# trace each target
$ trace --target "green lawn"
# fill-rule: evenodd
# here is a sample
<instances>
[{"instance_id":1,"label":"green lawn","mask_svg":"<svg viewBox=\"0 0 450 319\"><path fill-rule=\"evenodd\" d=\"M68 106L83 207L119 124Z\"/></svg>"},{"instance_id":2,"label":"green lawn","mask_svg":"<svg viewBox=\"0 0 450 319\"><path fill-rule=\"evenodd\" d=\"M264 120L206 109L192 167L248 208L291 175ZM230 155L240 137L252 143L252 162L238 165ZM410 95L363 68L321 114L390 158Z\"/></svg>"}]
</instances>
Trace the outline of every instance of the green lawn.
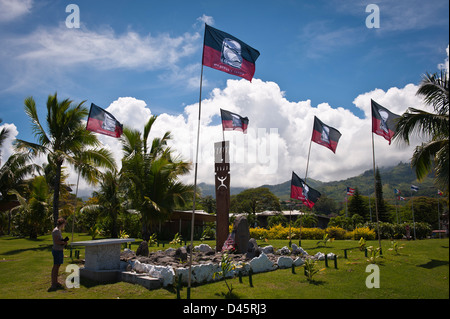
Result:
<instances>
[{"instance_id":1,"label":"green lawn","mask_svg":"<svg viewBox=\"0 0 450 319\"><path fill-rule=\"evenodd\" d=\"M391 246L391 241L382 241L383 257L377 259L380 271L380 288L367 289L365 282L368 275L365 271L368 264L364 255L358 248L358 242L349 240L333 241L325 246L318 244L316 240L302 240L302 246L310 255L320 251L324 253L332 252L338 255L338 269L334 269L334 264L331 260L327 269L323 260L318 263L319 268L326 268L316 275L313 282L306 281L302 267L296 268L296 274L292 274L291 269L287 269L253 275L253 287L249 286L248 277L244 277L241 284L237 278L228 281L232 284L234 296L243 299L288 299L293 298L310 299L449 299L449 239L430 239L414 241L398 241L403 247L398 254L388 250ZM176 291L171 288L150 291L140 286L122 282L111 284L98 284L81 279L81 287L47 292L50 285L50 271L52 266L51 245L51 235L46 235L34 240L6 237L0 237L0 298L25 298L114 299L119 298L176 299ZM227 291L224 281L191 287L191 299L222 299ZM65 250L66 257L60 272L62 281L69 274L64 272L67 265L78 261L69 258L69 251ZM288 241L273 240L268 242L259 242L260 246L270 244L277 248L288 245ZM76 233L74 241L90 240L89 236ZM348 252L348 259L344 259L344 252L346 248L351 248ZM186 287L181 292L182 298L186 298ZM366 244L377 246L377 241L370 241ZM131 249L136 250L138 243L133 243ZM213 247L214 242L205 241ZM80 259L85 257L82 249ZM151 251L163 248L152 247Z\"/></svg>"}]
</instances>

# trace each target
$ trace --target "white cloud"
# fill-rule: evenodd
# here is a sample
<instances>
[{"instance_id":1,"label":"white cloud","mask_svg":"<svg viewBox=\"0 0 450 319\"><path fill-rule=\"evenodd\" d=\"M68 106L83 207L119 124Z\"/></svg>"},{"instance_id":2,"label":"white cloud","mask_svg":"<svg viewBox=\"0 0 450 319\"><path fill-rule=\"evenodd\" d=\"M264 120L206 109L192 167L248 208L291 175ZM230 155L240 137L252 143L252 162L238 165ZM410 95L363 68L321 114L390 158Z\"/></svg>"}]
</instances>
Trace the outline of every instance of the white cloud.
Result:
<instances>
[{"instance_id":1,"label":"white cloud","mask_svg":"<svg viewBox=\"0 0 450 319\"><path fill-rule=\"evenodd\" d=\"M447 73L447 78L449 78L449 70L450 72L449 65L449 46L447 46L446 51L447 56L444 63L442 63L438 64L438 69L441 70L445 70Z\"/></svg>"},{"instance_id":2,"label":"white cloud","mask_svg":"<svg viewBox=\"0 0 450 319\"><path fill-rule=\"evenodd\" d=\"M354 104L365 112L365 116L362 120L346 109L333 107L326 103L313 106L309 100L296 102L288 101L276 83L254 79L251 83L244 80L228 80L225 88L212 90L209 97L202 100L202 111L198 171L198 182L214 183L214 143L222 140L222 131L220 119L220 107L250 118L248 134L244 135L240 132L225 132L225 139L230 141L231 181L233 186L255 187L264 184L274 184L283 182L289 179L293 170L301 176L305 174L314 116L318 117L325 123L339 130L342 134L335 154L323 146L312 142L308 177L324 181L340 180L359 174L372 167L372 159L370 97L394 112L401 114L409 107L422 107L421 101L415 94L417 87L409 83L403 88L392 88L385 92L378 89L362 94L355 98ZM185 160L195 161L198 112L198 102L185 107L184 115L160 114L152 129L151 138L162 135L167 130L172 131L173 139L170 144ZM132 98L119 98L107 108L122 123L142 131L144 124L152 114L145 102ZM390 144L380 136L375 136L376 164L381 167L395 165L400 161L409 161L414 147L421 141L413 142L410 146ZM119 163L122 155L120 145L117 139L99 135L100 140L115 153L116 158ZM188 183L193 183L193 172L181 179Z\"/></svg>"},{"instance_id":3,"label":"white cloud","mask_svg":"<svg viewBox=\"0 0 450 319\"><path fill-rule=\"evenodd\" d=\"M211 26L214 25L215 22L213 17L212 16L208 16L204 14L202 16L197 18L196 21L197 21L194 25L195 29L196 28L200 27L201 29L203 27L205 23Z\"/></svg>"},{"instance_id":4,"label":"white cloud","mask_svg":"<svg viewBox=\"0 0 450 319\"><path fill-rule=\"evenodd\" d=\"M31 9L33 5L33 0L0 0L0 22L9 22L16 19L31 12Z\"/></svg>"},{"instance_id":5,"label":"white cloud","mask_svg":"<svg viewBox=\"0 0 450 319\"><path fill-rule=\"evenodd\" d=\"M10 156L14 153L13 142L18 135L19 133L16 126L14 124L6 123L3 122L0 126L0 131L4 129L4 128L8 130L9 132L8 137L4 140L0 149L1 153L1 165L3 165L9 157Z\"/></svg>"},{"instance_id":6,"label":"white cloud","mask_svg":"<svg viewBox=\"0 0 450 319\"><path fill-rule=\"evenodd\" d=\"M93 31L83 27L79 29L69 29L61 25L54 28L38 28L28 35L17 39L10 39L11 50L17 53L18 60L39 62L45 64L49 63L60 66L68 66L82 64L88 64L98 69L113 69L120 68L133 69L138 68L144 70L164 69L177 62L183 57L193 54L197 50L196 41L201 36L197 33L192 34L186 33L177 37L172 37L168 34L160 34L155 36L150 34L143 36L130 30L122 34L117 34L110 28L104 28L98 31Z\"/></svg>"}]
</instances>

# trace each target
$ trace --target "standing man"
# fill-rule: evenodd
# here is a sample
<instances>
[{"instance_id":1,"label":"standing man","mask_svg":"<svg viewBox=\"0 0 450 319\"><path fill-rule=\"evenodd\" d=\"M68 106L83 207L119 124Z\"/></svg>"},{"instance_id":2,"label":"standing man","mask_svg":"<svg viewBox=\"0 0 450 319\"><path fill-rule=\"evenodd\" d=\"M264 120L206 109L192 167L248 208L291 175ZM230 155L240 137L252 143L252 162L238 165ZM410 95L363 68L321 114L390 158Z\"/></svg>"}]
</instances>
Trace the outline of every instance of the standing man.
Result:
<instances>
[{"instance_id":1,"label":"standing man","mask_svg":"<svg viewBox=\"0 0 450 319\"><path fill-rule=\"evenodd\" d=\"M54 260L51 276L52 285L49 291L51 291L64 287L58 281L58 275L61 264L63 264L64 252L63 253L64 248L68 243L68 238L63 239L61 231L63 230L66 224L66 220L63 218L59 218L57 221L57 226L52 230L53 246L52 248L53 262Z\"/></svg>"}]
</instances>

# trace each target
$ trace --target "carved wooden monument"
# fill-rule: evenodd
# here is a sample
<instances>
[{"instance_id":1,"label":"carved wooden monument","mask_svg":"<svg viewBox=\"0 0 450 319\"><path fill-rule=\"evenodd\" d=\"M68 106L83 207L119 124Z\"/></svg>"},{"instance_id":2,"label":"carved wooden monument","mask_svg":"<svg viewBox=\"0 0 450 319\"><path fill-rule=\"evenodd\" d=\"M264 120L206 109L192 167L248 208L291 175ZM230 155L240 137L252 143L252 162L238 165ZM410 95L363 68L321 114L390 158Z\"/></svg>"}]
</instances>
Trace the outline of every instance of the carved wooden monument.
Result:
<instances>
[{"instance_id":1,"label":"carved wooden monument","mask_svg":"<svg viewBox=\"0 0 450 319\"><path fill-rule=\"evenodd\" d=\"M215 164L215 183L216 205L217 209L216 216L216 250L220 251L229 234L229 218L230 196L230 179L229 148L229 141L223 141L214 144Z\"/></svg>"}]
</instances>

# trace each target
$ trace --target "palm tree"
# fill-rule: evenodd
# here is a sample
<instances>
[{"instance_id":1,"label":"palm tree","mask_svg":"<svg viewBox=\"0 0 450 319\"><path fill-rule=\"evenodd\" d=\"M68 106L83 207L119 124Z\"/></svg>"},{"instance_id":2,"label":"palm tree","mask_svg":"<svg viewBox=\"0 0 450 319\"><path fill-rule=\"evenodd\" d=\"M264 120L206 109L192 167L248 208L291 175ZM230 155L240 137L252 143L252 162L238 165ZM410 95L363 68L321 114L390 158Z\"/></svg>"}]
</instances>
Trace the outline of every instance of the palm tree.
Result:
<instances>
[{"instance_id":1,"label":"palm tree","mask_svg":"<svg viewBox=\"0 0 450 319\"><path fill-rule=\"evenodd\" d=\"M122 162L122 174L128 186L128 196L131 200L131 206L141 213L143 226L142 233L144 239L148 240L150 233L150 229L153 223L167 219L177 205L184 205L191 195L192 197L193 187L189 185L185 185L178 180L178 176L188 173L191 165L173 154L172 149L166 145L171 138L170 132L166 132L162 138L154 138L150 146L148 143L148 138L152 127L158 116L152 116L146 124L143 133L128 128L124 128L122 138L122 147L124 154Z\"/></svg>"},{"instance_id":2,"label":"palm tree","mask_svg":"<svg viewBox=\"0 0 450 319\"><path fill-rule=\"evenodd\" d=\"M93 204L84 206L81 210L82 213L86 211L98 212L100 216L108 216L111 221L111 225L110 234L113 239L118 237L117 221L118 217L121 207L121 200L119 192L119 188L120 178L115 170L109 170L102 175L102 179L99 191L94 192L94 197L98 198L98 204Z\"/></svg>"},{"instance_id":3,"label":"palm tree","mask_svg":"<svg viewBox=\"0 0 450 319\"><path fill-rule=\"evenodd\" d=\"M4 203L11 202L16 197L11 194L12 189L13 190L20 192L24 191L26 187L25 178L30 175L41 170L40 166L36 164L30 163L31 158L30 154L19 152L11 155L0 169L0 203ZM8 234L10 233L11 219L11 212L8 210Z\"/></svg>"},{"instance_id":4,"label":"palm tree","mask_svg":"<svg viewBox=\"0 0 450 319\"><path fill-rule=\"evenodd\" d=\"M436 178L435 181L438 187L448 191L449 183L449 93L447 73L442 70L439 76L437 73L431 75L427 73L423 78L416 95L422 95L425 103L433 107L434 113L428 112L414 108L410 108L400 117L394 139L410 143L410 136L415 135L429 136L429 140L416 147L411 160L411 164L415 169L416 176L420 180L427 176L434 169Z\"/></svg>"},{"instance_id":5,"label":"palm tree","mask_svg":"<svg viewBox=\"0 0 450 319\"><path fill-rule=\"evenodd\" d=\"M36 104L32 96L25 99L25 111L31 121L32 129L34 134L37 139L37 143L29 142L17 139L16 144L19 149L28 149L33 155L46 154L48 158L55 166L54 192L53 203L53 221L55 225L59 215L59 202L62 164L66 161L72 164L77 164L77 159L82 158L89 159L90 163L89 167L103 167L111 169L115 169L114 161L110 153L99 150L100 143L95 135L91 132L86 130L82 121L88 114L88 110L83 106L84 101L76 105L69 99L58 101L56 92L54 95L49 95L46 105L47 109L47 115L46 119L47 131L43 127L39 119L37 112ZM83 169L79 164L78 168Z\"/></svg>"},{"instance_id":6,"label":"palm tree","mask_svg":"<svg viewBox=\"0 0 450 319\"><path fill-rule=\"evenodd\" d=\"M48 210L49 193L45 178L42 176L37 176L32 180L31 187L31 192L28 200L22 196L15 190L11 190L10 193L16 196L20 204L20 205L11 209L11 213L18 213L18 227L23 232L28 232L30 239L35 239L45 229L46 219L48 222L48 216L49 208Z\"/></svg>"}]
</instances>

